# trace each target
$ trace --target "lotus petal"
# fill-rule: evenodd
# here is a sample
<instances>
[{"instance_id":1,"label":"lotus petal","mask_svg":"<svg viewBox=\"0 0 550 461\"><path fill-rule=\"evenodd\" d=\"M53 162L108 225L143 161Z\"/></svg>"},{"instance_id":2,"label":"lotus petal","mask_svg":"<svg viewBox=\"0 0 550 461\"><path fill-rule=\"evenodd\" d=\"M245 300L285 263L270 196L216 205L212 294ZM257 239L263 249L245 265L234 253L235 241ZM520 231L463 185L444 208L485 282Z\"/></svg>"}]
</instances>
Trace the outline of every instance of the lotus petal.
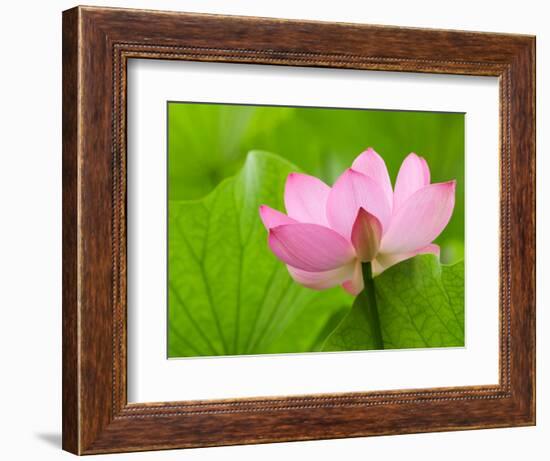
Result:
<instances>
[{"instance_id":1,"label":"lotus petal","mask_svg":"<svg viewBox=\"0 0 550 461\"><path fill-rule=\"evenodd\" d=\"M364 209L360 208L352 229L351 241L356 251L357 256L361 262L367 262L373 260L378 252L382 235L382 227L378 219L373 215L369 213Z\"/></svg>"},{"instance_id":2,"label":"lotus petal","mask_svg":"<svg viewBox=\"0 0 550 461\"><path fill-rule=\"evenodd\" d=\"M430 171L425 159L411 152L403 161L397 176L393 198L394 213L406 202L408 198L418 190L426 186L430 183Z\"/></svg>"},{"instance_id":3,"label":"lotus petal","mask_svg":"<svg viewBox=\"0 0 550 461\"><path fill-rule=\"evenodd\" d=\"M299 269L311 272L328 271L347 264L355 258L353 247L349 242L336 232L328 228L315 224L296 223L292 224L281 225L270 229L268 241L271 249L278 258L287 264Z\"/></svg>"},{"instance_id":4,"label":"lotus petal","mask_svg":"<svg viewBox=\"0 0 550 461\"><path fill-rule=\"evenodd\" d=\"M455 198L455 181L428 185L417 191L402 205L392 217L391 224L383 237L380 252L385 253L408 253L424 247L431 243L443 230L450 220L454 208Z\"/></svg>"},{"instance_id":5,"label":"lotus petal","mask_svg":"<svg viewBox=\"0 0 550 461\"><path fill-rule=\"evenodd\" d=\"M431 244L412 252L407 253L391 254L384 254L378 253L376 260L377 265L373 264L373 275L378 275L390 267L398 263L415 256L422 254L433 254L439 257L440 253L440 247L435 244Z\"/></svg>"},{"instance_id":6,"label":"lotus petal","mask_svg":"<svg viewBox=\"0 0 550 461\"><path fill-rule=\"evenodd\" d=\"M288 270L292 278L297 282L306 287L317 290L322 290L334 287L340 285L346 281L353 277L355 264L351 263L329 271L313 272L306 271L287 265Z\"/></svg>"},{"instance_id":7,"label":"lotus petal","mask_svg":"<svg viewBox=\"0 0 550 461\"><path fill-rule=\"evenodd\" d=\"M352 165L352 169L372 178L372 179L376 181L385 194L388 202L391 206L393 202L393 192L390 177L385 163L381 156L373 149L370 147L358 156L354 161Z\"/></svg>"},{"instance_id":8,"label":"lotus petal","mask_svg":"<svg viewBox=\"0 0 550 461\"><path fill-rule=\"evenodd\" d=\"M361 207L377 218L381 224L384 231L388 224L391 216L391 208L385 194L376 181L369 177L352 169L348 169L339 177L330 192L327 203L327 216L331 228L335 230L348 239L351 239L352 228L358 212Z\"/></svg>"},{"instance_id":9,"label":"lotus petal","mask_svg":"<svg viewBox=\"0 0 550 461\"><path fill-rule=\"evenodd\" d=\"M326 214L326 204L330 189L324 182L315 177L299 173L292 173L288 175L285 186L284 202L288 216L302 223L312 223L326 226L328 224Z\"/></svg>"},{"instance_id":10,"label":"lotus petal","mask_svg":"<svg viewBox=\"0 0 550 461\"><path fill-rule=\"evenodd\" d=\"M265 227L269 230L270 228L285 224L292 224L298 222L283 213L270 207L266 205L261 205L259 208L260 217Z\"/></svg>"}]
</instances>

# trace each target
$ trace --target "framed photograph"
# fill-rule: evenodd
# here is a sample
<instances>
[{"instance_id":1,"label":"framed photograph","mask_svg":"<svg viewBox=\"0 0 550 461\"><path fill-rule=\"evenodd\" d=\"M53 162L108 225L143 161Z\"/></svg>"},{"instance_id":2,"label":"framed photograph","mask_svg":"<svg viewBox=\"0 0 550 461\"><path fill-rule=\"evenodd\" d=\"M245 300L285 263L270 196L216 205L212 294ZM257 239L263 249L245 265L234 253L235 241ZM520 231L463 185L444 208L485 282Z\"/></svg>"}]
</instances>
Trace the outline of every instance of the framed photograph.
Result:
<instances>
[{"instance_id":1,"label":"framed photograph","mask_svg":"<svg viewBox=\"0 0 550 461\"><path fill-rule=\"evenodd\" d=\"M88 7L76 7L63 13L63 449L84 454L535 425L535 37L529 36Z\"/></svg>"}]
</instances>

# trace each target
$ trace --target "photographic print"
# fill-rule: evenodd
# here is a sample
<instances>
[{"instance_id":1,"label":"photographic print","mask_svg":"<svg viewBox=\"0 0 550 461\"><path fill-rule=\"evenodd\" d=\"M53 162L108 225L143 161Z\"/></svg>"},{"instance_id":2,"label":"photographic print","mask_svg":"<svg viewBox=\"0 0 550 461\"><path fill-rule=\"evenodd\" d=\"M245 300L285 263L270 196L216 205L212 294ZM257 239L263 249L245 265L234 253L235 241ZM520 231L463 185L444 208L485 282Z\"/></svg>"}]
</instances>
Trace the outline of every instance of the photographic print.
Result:
<instances>
[{"instance_id":1,"label":"photographic print","mask_svg":"<svg viewBox=\"0 0 550 461\"><path fill-rule=\"evenodd\" d=\"M169 358L399 349L464 346L464 113L454 113L176 102L168 102L168 354Z\"/></svg>"}]
</instances>

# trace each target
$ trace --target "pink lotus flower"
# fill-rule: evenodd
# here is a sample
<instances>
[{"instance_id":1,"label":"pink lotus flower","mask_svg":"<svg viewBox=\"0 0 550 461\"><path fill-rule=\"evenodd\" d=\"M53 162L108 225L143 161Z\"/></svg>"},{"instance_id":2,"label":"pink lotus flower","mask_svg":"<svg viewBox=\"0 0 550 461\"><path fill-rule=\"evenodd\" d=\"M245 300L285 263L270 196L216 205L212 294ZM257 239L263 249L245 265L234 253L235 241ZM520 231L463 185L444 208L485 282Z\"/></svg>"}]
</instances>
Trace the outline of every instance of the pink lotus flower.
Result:
<instances>
[{"instance_id":1,"label":"pink lotus flower","mask_svg":"<svg viewBox=\"0 0 550 461\"><path fill-rule=\"evenodd\" d=\"M344 171L331 188L319 179L305 174L290 173L286 181L284 199L287 215L264 205L260 207L260 216L269 233L268 242L273 253L287 265L290 274L296 282L313 289L322 290L339 285L355 296L364 289L362 263L371 261L373 274L377 275L394 264L419 254L431 253L439 255L439 247L432 243L448 224L454 208L455 196L455 181L430 184L430 173L426 160L411 152L401 164L394 190L384 161L371 147L355 159L351 168Z\"/></svg>"}]
</instances>

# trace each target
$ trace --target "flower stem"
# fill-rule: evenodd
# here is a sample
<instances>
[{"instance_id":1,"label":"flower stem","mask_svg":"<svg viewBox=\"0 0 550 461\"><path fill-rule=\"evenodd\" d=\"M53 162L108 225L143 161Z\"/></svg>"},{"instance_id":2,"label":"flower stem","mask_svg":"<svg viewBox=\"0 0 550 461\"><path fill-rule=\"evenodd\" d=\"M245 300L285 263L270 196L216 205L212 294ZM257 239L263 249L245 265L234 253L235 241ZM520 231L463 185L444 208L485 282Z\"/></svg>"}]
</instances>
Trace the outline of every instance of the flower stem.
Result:
<instances>
[{"instance_id":1,"label":"flower stem","mask_svg":"<svg viewBox=\"0 0 550 461\"><path fill-rule=\"evenodd\" d=\"M362 270L364 285L364 289L363 293L365 302L363 303L364 307L364 312L372 328L373 339L377 349L384 349L384 346L379 316L376 299L372 273L372 267L370 262L362 263Z\"/></svg>"}]
</instances>

